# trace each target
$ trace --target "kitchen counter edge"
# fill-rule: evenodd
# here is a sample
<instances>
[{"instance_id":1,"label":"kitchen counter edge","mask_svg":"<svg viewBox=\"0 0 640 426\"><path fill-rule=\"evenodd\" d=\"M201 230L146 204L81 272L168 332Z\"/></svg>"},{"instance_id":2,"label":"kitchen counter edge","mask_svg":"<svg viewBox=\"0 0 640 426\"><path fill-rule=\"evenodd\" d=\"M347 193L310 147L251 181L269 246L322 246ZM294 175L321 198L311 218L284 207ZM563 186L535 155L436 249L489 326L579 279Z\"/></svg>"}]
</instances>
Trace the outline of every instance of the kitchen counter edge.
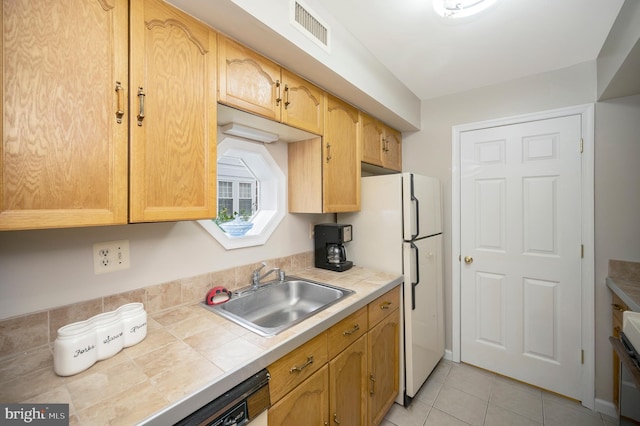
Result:
<instances>
[{"instance_id":1,"label":"kitchen counter edge","mask_svg":"<svg viewBox=\"0 0 640 426\"><path fill-rule=\"evenodd\" d=\"M631 311L640 312L640 282L618 279L610 277L606 277L606 283L610 290L618 296L629 308Z\"/></svg>"}]
</instances>

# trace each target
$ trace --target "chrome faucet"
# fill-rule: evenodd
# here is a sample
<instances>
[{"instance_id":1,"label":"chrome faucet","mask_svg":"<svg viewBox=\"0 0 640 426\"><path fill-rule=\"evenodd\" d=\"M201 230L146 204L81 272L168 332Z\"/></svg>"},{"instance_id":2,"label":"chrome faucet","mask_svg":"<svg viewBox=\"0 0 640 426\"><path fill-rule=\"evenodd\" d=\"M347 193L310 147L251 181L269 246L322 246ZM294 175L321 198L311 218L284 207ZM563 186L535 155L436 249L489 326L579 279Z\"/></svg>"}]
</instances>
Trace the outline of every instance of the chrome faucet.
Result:
<instances>
[{"instance_id":1,"label":"chrome faucet","mask_svg":"<svg viewBox=\"0 0 640 426\"><path fill-rule=\"evenodd\" d=\"M272 268L261 276L260 275L260 271L266 266L266 262L262 262L261 266L252 272L252 290L257 290L260 284L261 280L269 275L274 272L277 273L280 281L285 281L285 272L280 269L281 268L276 267Z\"/></svg>"}]
</instances>

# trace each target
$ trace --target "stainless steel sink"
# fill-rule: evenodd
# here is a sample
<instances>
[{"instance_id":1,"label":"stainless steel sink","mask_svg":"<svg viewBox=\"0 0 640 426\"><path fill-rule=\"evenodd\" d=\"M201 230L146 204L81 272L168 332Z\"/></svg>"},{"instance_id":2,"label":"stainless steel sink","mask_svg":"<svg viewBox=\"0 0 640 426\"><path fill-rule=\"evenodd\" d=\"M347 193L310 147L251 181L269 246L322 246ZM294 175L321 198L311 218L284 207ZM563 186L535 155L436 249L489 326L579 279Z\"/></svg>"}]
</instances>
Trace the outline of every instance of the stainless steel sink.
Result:
<instances>
[{"instance_id":1,"label":"stainless steel sink","mask_svg":"<svg viewBox=\"0 0 640 426\"><path fill-rule=\"evenodd\" d=\"M272 336L286 329L323 310L342 299L355 292L335 286L290 276L283 281L274 281L262 284L257 290L246 290L238 294L234 293L230 300L222 304L212 306L202 303L206 308L230 320L263 336Z\"/></svg>"}]
</instances>

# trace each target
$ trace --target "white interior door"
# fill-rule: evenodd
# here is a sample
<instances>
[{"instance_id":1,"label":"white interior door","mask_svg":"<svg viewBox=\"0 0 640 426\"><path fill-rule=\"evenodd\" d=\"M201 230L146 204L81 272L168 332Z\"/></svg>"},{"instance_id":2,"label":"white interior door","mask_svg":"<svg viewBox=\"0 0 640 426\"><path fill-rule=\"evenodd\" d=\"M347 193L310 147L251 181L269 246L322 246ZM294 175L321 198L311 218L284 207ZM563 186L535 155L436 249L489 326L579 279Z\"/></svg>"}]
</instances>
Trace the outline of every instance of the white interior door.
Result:
<instances>
[{"instance_id":1,"label":"white interior door","mask_svg":"<svg viewBox=\"0 0 640 426\"><path fill-rule=\"evenodd\" d=\"M581 211L581 115L563 117L463 132L460 141L461 175L460 187L461 309L461 360L468 363L577 399L581 399Z\"/></svg>"}]
</instances>

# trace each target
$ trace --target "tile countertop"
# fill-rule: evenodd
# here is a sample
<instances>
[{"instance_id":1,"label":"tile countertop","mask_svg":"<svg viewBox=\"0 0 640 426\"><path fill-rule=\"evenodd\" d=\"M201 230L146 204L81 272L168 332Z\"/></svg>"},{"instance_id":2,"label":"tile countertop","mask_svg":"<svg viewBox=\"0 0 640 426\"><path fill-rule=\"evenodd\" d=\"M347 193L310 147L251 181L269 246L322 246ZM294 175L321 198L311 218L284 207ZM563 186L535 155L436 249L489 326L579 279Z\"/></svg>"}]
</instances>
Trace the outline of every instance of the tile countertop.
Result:
<instances>
[{"instance_id":1,"label":"tile countertop","mask_svg":"<svg viewBox=\"0 0 640 426\"><path fill-rule=\"evenodd\" d=\"M606 284L629 308L631 311L640 312L640 281L632 281L608 277L606 279Z\"/></svg>"},{"instance_id":2,"label":"tile countertop","mask_svg":"<svg viewBox=\"0 0 640 426\"><path fill-rule=\"evenodd\" d=\"M640 263L636 262L610 259L608 263L608 276L606 279L606 285L633 311L640 312Z\"/></svg>"},{"instance_id":3,"label":"tile countertop","mask_svg":"<svg viewBox=\"0 0 640 426\"><path fill-rule=\"evenodd\" d=\"M53 361L50 348L45 348L25 354L10 365L4 365L3 369L13 369L21 375L9 389L0 390L0 400L24 403L69 403L70 425L123 424L165 425L175 423L297 347L401 283L403 277L354 266L351 270L340 273L310 267L294 275L354 290L355 293L319 313L274 337L262 337L225 319L197 304L183 305L148 316L148 334L140 344L122 350L113 357L95 364L85 371L73 376L59 377L53 371ZM34 388L38 391L35 396L22 401L18 395L29 393L34 394ZM37 375L28 373L39 367Z\"/></svg>"}]
</instances>

